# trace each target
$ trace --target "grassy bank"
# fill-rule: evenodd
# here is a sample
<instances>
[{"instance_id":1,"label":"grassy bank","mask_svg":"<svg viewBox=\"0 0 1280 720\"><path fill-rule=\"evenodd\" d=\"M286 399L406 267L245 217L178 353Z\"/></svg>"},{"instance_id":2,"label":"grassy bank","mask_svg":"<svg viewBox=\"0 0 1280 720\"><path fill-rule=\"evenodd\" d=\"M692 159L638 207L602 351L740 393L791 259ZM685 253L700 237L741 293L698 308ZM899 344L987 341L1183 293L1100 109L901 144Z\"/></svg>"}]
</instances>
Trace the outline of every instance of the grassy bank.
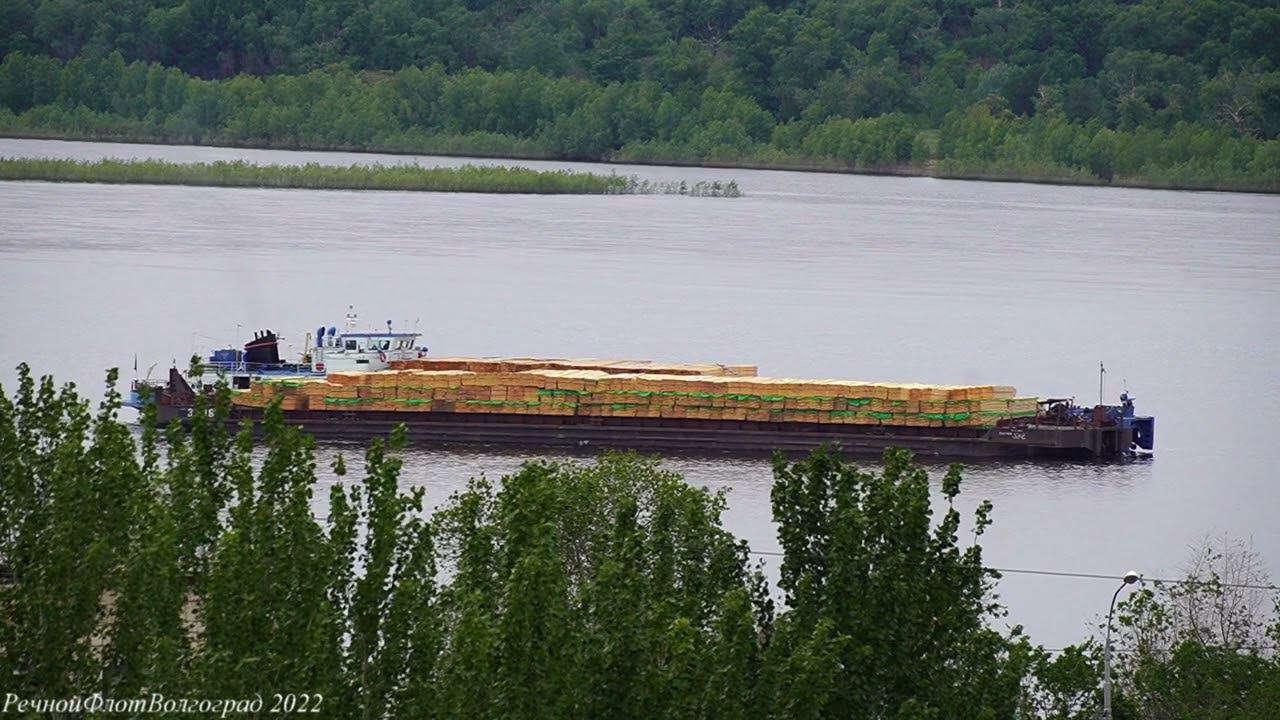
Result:
<instances>
[{"instance_id":1,"label":"grassy bank","mask_svg":"<svg viewBox=\"0 0 1280 720\"><path fill-rule=\"evenodd\" d=\"M1195 191L1211 191L1280 194L1280 179L1235 177L1211 166L1204 167L1187 164L1170 169L1148 168L1148 174L1116 175L1109 179L1097 177L1079 168L1053 163L1024 163L956 160L861 164L768 149L751 153L700 158L687 153L682 155L672 149L656 152L651 147L627 147L598 157L573 159L621 165L692 167L908 177L930 177L939 179ZM0 122L0 137L55 140L305 151L343 152L398 155L425 155L516 160L566 160L562 155L524 139L484 133L388 139L371 145L292 140L280 141L221 138L172 137L139 131L42 130L5 128Z\"/></svg>"},{"instance_id":2,"label":"grassy bank","mask_svg":"<svg viewBox=\"0 0 1280 720\"><path fill-rule=\"evenodd\" d=\"M300 165L256 165L240 161L185 164L154 160L129 161L112 159L82 161L67 159L20 159L0 158L0 180L27 180L61 182L187 185L233 187L548 194L675 194L737 198L741 194L736 183L701 182L695 183L646 181L631 177L564 171L541 171L517 167L467 165L456 168L425 168L415 165L368 165L334 166L314 164Z\"/></svg>"}]
</instances>

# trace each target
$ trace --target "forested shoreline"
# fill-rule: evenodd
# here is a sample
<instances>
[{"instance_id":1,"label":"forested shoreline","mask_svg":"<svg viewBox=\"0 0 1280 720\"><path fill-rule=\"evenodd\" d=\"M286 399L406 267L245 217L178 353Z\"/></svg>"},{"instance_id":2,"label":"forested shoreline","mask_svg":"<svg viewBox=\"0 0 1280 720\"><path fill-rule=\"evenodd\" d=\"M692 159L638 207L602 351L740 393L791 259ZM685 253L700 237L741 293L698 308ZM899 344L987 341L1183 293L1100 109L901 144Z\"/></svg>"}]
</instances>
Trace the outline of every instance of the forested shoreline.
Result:
<instances>
[{"instance_id":1,"label":"forested shoreline","mask_svg":"<svg viewBox=\"0 0 1280 720\"><path fill-rule=\"evenodd\" d=\"M1121 4L1099 0L992 2L900 0L825 0L801 3L548 0L534 3L383 0L360 6L314 0L144 0L113 10L91 1L18 0L0 13L0 135L269 147L824 170L1229 190L1280 191L1280 9L1261 1L1218 0L1190 5L1163 0Z\"/></svg>"}]
</instances>

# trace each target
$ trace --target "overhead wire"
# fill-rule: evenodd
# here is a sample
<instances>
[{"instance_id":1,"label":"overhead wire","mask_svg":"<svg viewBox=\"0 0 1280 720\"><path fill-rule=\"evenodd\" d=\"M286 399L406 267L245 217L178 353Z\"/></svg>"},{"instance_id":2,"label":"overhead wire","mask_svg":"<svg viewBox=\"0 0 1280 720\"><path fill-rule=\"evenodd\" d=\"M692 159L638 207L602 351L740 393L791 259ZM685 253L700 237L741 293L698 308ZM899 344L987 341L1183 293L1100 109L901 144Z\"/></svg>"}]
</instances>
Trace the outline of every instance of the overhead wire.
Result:
<instances>
[{"instance_id":1,"label":"overhead wire","mask_svg":"<svg viewBox=\"0 0 1280 720\"><path fill-rule=\"evenodd\" d=\"M1124 581L1124 576L1101 573L1079 572L1017 568L986 567L985 570L1002 573L1035 575L1070 578ZM1139 581L1169 585L1210 586L1237 589L1251 589L1273 591L1280 591L1280 586L1272 584L1234 583L1184 579L1173 579L1141 577ZM781 551L769 551L749 550L749 554L765 556L780 557L784 555Z\"/></svg>"},{"instance_id":2,"label":"overhead wire","mask_svg":"<svg viewBox=\"0 0 1280 720\"><path fill-rule=\"evenodd\" d=\"M1224 645L1222 646L1213 646L1215 649L1237 651L1264 652L1280 650L1280 645ZM1051 654L1060 654L1065 652L1070 648L1038 648L1044 652ZM1113 647L1113 653L1121 655L1130 654L1134 654L1139 651L1129 649ZM1075 646L1079 650L1082 646Z\"/></svg>"}]
</instances>

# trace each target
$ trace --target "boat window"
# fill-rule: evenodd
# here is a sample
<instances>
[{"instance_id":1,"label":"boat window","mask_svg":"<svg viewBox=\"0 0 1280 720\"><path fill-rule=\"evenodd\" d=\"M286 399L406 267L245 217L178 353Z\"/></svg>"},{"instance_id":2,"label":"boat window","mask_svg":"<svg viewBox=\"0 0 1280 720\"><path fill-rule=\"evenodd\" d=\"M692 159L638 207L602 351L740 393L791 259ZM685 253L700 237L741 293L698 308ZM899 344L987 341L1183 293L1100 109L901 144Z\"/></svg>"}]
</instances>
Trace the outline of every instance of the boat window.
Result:
<instances>
[{"instance_id":1,"label":"boat window","mask_svg":"<svg viewBox=\"0 0 1280 720\"><path fill-rule=\"evenodd\" d=\"M357 341L349 339L345 341L345 350L352 351L357 350Z\"/></svg>"}]
</instances>

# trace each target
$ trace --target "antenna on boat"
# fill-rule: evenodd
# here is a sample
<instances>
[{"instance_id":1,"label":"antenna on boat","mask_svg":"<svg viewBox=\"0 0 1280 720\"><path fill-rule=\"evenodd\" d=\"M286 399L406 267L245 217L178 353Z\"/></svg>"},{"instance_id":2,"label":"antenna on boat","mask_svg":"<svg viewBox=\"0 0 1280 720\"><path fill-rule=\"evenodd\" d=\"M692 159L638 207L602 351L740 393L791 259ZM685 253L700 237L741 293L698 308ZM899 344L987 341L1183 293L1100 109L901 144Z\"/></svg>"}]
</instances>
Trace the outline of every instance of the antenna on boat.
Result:
<instances>
[{"instance_id":1,"label":"antenna on boat","mask_svg":"<svg viewBox=\"0 0 1280 720\"><path fill-rule=\"evenodd\" d=\"M1103 405L1103 384L1105 372L1105 368L1102 361L1100 361L1099 366L1100 370L1099 381L1099 399L1098 404Z\"/></svg>"}]
</instances>

